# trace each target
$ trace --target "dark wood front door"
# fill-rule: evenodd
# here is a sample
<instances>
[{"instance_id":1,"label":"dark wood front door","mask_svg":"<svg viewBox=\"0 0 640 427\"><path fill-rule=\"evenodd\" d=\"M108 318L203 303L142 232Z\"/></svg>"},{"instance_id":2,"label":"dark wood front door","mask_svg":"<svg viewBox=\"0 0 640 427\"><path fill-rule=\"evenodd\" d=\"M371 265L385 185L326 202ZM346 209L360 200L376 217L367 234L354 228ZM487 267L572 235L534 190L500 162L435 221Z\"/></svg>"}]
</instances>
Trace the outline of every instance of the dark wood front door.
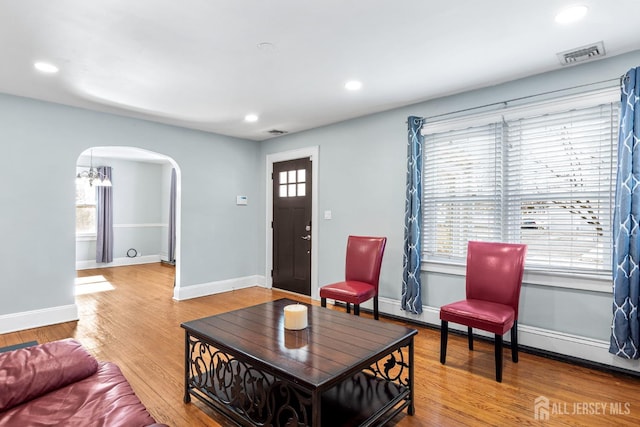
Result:
<instances>
[{"instance_id":1,"label":"dark wood front door","mask_svg":"<svg viewBox=\"0 0 640 427\"><path fill-rule=\"evenodd\" d=\"M311 295L311 199L311 170L312 164L310 158L273 163L273 271L272 275L274 287L306 295Z\"/></svg>"}]
</instances>

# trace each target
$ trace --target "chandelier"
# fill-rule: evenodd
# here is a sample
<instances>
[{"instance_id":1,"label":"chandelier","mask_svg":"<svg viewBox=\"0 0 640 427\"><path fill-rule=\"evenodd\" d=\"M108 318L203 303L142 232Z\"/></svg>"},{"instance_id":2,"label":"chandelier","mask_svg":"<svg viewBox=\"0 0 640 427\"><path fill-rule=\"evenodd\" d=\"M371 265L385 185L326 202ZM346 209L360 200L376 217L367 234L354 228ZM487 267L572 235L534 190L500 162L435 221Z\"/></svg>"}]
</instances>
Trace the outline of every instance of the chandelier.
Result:
<instances>
[{"instance_id":1,"label":"chandelier","mask_svg":"<svg viewBox=\"0 0 640 427\"><path fill-rule=\"evenodd\" d=\"M99 186L111 187L112 183L108 177L93 167L92 151L91 149L90 166L89 170L85 170L78 173L76 177L78 180L83 179L88 180L90 187L94 185Z\"/></svg>"}]
</instances>

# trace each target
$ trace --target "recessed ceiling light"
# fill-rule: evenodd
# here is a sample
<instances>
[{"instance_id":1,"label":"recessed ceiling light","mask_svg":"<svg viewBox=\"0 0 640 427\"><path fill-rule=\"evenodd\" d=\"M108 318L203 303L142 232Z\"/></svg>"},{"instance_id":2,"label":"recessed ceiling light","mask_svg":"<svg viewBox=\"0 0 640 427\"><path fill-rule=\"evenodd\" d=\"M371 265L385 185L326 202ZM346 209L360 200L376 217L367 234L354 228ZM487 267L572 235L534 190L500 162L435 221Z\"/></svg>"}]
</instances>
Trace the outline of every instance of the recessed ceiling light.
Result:
<instances>
[{"instance_id":1,"label":"recessed ceiling light","mask_svg":"<svg viewBox=\"0 0 640 427\"><path fill-rule=\"evenodd\" d=\"M348 81L345 85L345 87L347 90L354 91L361 89L362 85L363 84L359 81L353 80L352 81Z\"/></svg>"},{"instance_id":2,"label":"recessed ceiling light","mask_svg":"<svg viewBox=\"0 0 640 427\"><path fill-rule=\"evenodd\" d=\"M271 51L275 50L275 46L273 43L269 42L261 42L256 45L259 50L267 51Z\"/></svg>"},{"instance_id":3,"label":"recessed ceiling light","mask_svg":"<svg viewBox=\"0 0 640 427\"><path fill-rule=\"evenodd\" d=\"M583 5L574 5L563 9L556 15L555 20L558 24L567 24L575 22L583 18L587 14L588 8Z\"/></svg>"},{"instance_id":4,"label":"recessed ceiling light","mask_svg":"<svg viewBox=\"0 0 640 427\"><path fill-rule=\"evenodd\" d=\"M247 122L255 122L258 120L258 116L255 114L247 114L244 119Z\"/></svg>"},{"instance_id":5,"label":"recessed ceiling light","mask_svg":"<svg viewBox=\"0 0 640 427\"><path fill-rule=\"evenodd\" d=\"M52 64L44 62L36 62L35 64L34 62L34 67L38 70L45 73L56 73L59 71L58 67Z\"/></svg>"}]
</instances>

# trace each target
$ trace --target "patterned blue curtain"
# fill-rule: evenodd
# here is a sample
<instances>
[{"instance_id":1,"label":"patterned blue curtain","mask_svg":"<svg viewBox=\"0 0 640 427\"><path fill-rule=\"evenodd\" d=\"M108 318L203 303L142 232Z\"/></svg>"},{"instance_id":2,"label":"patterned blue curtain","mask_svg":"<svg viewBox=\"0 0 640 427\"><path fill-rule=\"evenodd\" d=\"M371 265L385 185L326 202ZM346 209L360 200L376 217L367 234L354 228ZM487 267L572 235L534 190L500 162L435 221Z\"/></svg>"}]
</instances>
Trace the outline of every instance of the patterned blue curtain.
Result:
<instances>
[{"instance_id":1,"label":"patterned blue curtain","mask_svg":"<svg viewBox=\"0 0 640 427\"><path fill-rule=\"evenodd\" d=\"M633 359L640 359L640 326L638 312L640 285L640 272L639 268L640 258L639 224L640 216L640 100L640 68L634 68L622 77L621 86L621 104L618 149L618 165L613 230L613 316L610 352L624 358Z\"/></svg>"},{"instance_id":2,"label":"patterned blue curtain","mask_svg":"<svg viewBox=\"0 0 640 427\"><path fill-rule=\"evenodd\" d=\"M424 119L418 117L410 116L408 120L407 178L406 185L405 219L403 265L403 274L401 306L403 310L418 314L422 312L420 266L421 261L422 203L422 150L423 138L421 131Z\"/></svg>"}]
</instances>

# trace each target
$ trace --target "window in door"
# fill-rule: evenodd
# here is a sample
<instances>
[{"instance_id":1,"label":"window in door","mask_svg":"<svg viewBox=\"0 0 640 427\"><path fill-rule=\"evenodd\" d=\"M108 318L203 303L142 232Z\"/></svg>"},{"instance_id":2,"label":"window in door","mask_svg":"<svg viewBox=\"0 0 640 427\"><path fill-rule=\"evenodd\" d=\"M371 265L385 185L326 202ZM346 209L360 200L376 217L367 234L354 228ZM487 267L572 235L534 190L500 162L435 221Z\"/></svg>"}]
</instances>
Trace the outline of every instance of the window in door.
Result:
<instances>
[{"instance_id":1,"label":"window in door","mask_svg":"<svg viewBox=\"0 0 640 427\"><path fill-rule=\"evenodd\" d=\"M297 170L279 171L279 197L302 197L306 195L306 169L299 169Z\"/></svg>"}]
</instances>

